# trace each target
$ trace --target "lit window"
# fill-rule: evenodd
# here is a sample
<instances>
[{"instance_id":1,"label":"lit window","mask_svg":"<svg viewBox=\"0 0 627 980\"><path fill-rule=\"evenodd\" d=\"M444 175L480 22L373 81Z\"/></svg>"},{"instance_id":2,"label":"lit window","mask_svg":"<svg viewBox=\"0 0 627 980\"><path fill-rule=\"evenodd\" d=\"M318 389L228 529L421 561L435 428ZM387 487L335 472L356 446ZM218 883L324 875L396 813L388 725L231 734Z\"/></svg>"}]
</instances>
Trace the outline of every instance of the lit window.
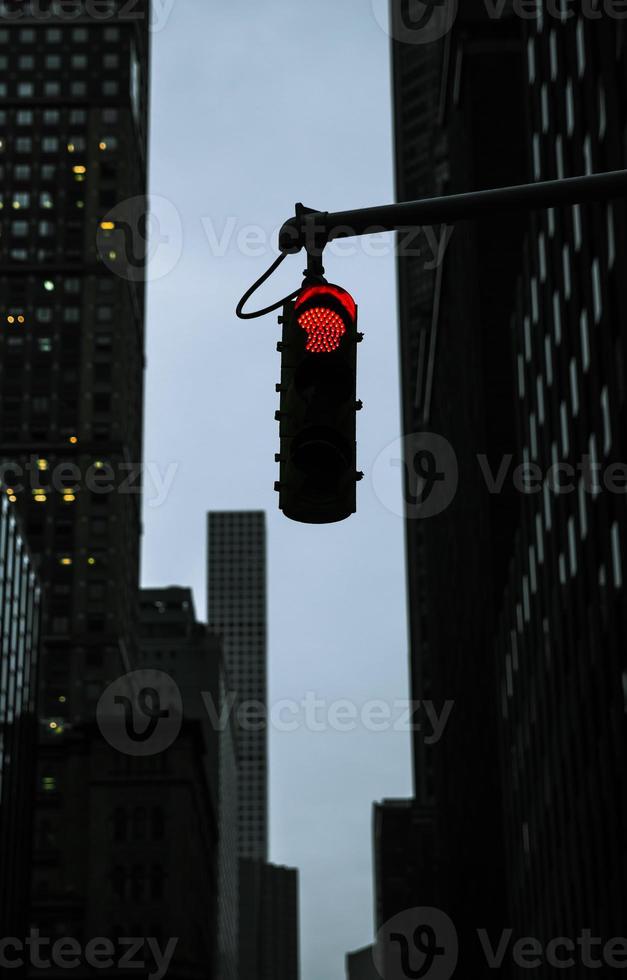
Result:
<instances>
[{"instance_id":1,"label":"lit window","mask_svg":"<svg viewBox=\"0 0 627 980\"><path fill-rule=\"evenodd\" d=\"M548 90L547 84L543 83L541 87L541 107L542 129L545 134L548 133L549 127L549 113Z\"/></svg>"},{"instance_id":2,"label":"lit window","mask_svg":"<svg viewBox=\"0 0 627 980\"><path fill-rule=\"evenodd\" d=\"M602 390L600 399L602 412L604 436L604 451L605 455L608 455L610 451L612 443L612 437L610 416L609 395L607 385Z\"/></svg>"},{"instance_id":3,"label":"lit window","mask_svg":"<svg viewBox=\"0 0 627 980\"><path fill-rule=\"evenodd\" d=\"M18 110L16 117L16 121L18 126L29 126L33 124L33 114L32 110Z\"/></svg>"},{"instance_id":4,"label":"lit window","mask_svg":"<svg viewBox=\"0 0 627 980\"><path fill-rule=\"evenodd\" d=\"M42 151L48 153L53 153L58 151L59 146L59 142L57 137L49 136L51 137L44 137L41 143Z\"/></svg>"},{"instance_id":5,"label":"lit window","mask_svg":"<svg viewBox=\"0 0 627 980\"><path fill-rule=\"evenodd\" d=\"M616 254L615 238L614 219L614 214L613 207L610 203L607 208L607 219L608 241L608 263L611 270L614 265Z\"/></svg>"},{"instance_id":6,"label":"lit window","mask_svg":"<svg viewBox=\"0 0 627 980\"><path fill-rule=\"evenodd\" d=\"M545 337L545 358L546 370L547 384L550 388L553 382L553 369L551 343L550 337L547 333Z\"/></svg>"},{"instance_id":7,"label":"lit window","mask_svg":"<svg viewBox=\"0 0 627 980\"><path fill-rule=\"evenodd\" d=\"M589 330L588 321L588 315L586 310L583 310L580 319L580 329L582 356L582 367L584 372L588 371L590 364Z\"/></svg>"},{"instance_id":8,"label":"lit window","mask_svg":"<svg viewBox=\"0 0 627 980\"><path fill-rule=\"evenodd\" d=\"M74 97L82 97L86 96L87 92L87 84L83 81L73 81L70 86L71 95Z\"/></svg>"},{"instance_id":9,"label":"lit window","mask_svg":"<svg viewBox=\"0 0 627 980\"><path fill-rule=\"evenodd\" d=\"M50 209L54 207L54 202L51 193L47 191L45 191L40 194L39 202L41 207L45 209Z\"/></svg>"},{"instance_id":10,"label":"lit window","mask_svg":"<svg viewBox=\"0 0 627 980\"><path fill-rule=\"evenodd\" d=\"M78 69L85 69L87 66L87 56L84 54L73 54L71 60L71 64L73 68Z\"/></svg>"},{"instance_id":11,"label":"lit window","mask_svg":"<svg viewBox=\"0 0 627 980\"><path fill-rule=\"evenodd\" d=\"M605 91L602 83L599 81L599 139L602 140L605 138L607 127L607 113Z\"/></svg>"},{"instance_id":12,"label":"lit window","mask_svg":"<svg viewBox=\"0 0 627 980\"><path fill-rule=\"evenodd\" d=\"M551 77L551 81L556 81L558 74L558 69L559 65L558 60L558 52L556 32L552 29L549 36L550 61Z\"/></svg>"},{"instance_id":13,"label":"lit window","mask_svg":"<svg viewBox=\"0 0 627 980\"><path fill-rule=\"evenodd\" d=\"M13 195L12 207L16 210L23 208L28 208L30 205L30 194L27 192L18 192Z\"/></svg>"},{"instance_id":14,"label":"lit window","mask_svg":"<svg viewBox=\"0 0 627 980\"><path fill-rule=\"evenodd\" d=\"M585 482L582 477L579 482L578 490L579 506L579 513L581 533L582 540L585 540L588 532L587 505L587 497L585 485Z\"/></svg>"},{"instance_id":15,"label":"lit window","mask_svg":"<svg viewBox=\"0 0 627 980\"><path fill-rule=\"evenodd\" d=\"M579 77L582 78L585 72L586 66L585 33L585 28L583 20L579 19L577 26L577 54Z\"/></svg>"},{"instance_id":16,"label":"lit window","mask_svg":"<svg viewBox=\"0 0 627 980\"><path fill-rule=\"evenodd\" d=\"M590 175L593 173L593 169L592 148L590 135L587 134L584 140L583 152L584 160L584 167L586 175Z\"/></svg>"},{"instance_id":17,"label":"lit window","mask_svg":"<svg viewBox=\"0 0 627 980\"><path fill-rule=\"evenodd\" d=\"M574 134L575 120L575 109L573 89L572 79L569 78L566 87L566 105L567 127L568 134L571 138Z\"/></svg>"},{"instance_id":18,"label":"lit window","mask_svg":"<svg viewBox=\"0 0 627 980\"><path fill-rule=\"evenodd\" d=\"M32 153L32 139L29 137L18 137L15 142L15 148L17 153Z\"/></svg>"},{"instance_id":19,"label":"lit window","mask_svg":"<svg viewBox=\"0 0 627 980\"><path fill-rule=\"evenodd\" d=\"M571 276L570 253L570 249L566 243L563 247L563 251L562 255L563 259L564 289L564 295L567 300L571 299L572 287Z\"/></svg>"},{"instance_id":20,"label":"lit window","mask_svg":"<svg viewBox=\"0 0 627 980\"><path fill-rule=\"evenodd\" d=\"M601 283L601 277L600 264L598 258L594 258L592 265L592 280L593 290L594 310L595 322L598 323L602 320L603 306Z\"/></svg>"},{"instance_id":21,"label":"lit window","mask_svg":"<svg viewBox=\"0 0 627 980\"><path fill-rule=\"evenodd\" d=\"M562 450L564 458L568 458L570 446L569 442L568 421L567 407L565 402L563 400L560 404L560 416L561 432Z\"/></svg>"},{"instance_id":22,"label":"lit window","mask_svg":"<svg viewBox=\"0 0 627 980\"><path fill-rule=\"evenodd\" d=\"M60 119L60 115L59 110L53 109L46 109L43 114L43 121L45 125L58 125Z\"/></svg>"},{"instance_id":23,"label":"lit window","mask_svg":"<svg viewBox=\"0 0 627 980\"><path fill-rule=\"evenodd\" d=\"M621 588L623 579L622 570L621 550L620 545L620 533L618 523L614 522L611 529L612 564L614 584L616 588Z\"/></svg>"},{"instance_id":24,"label":"lit window","mask_svg":"<svg viewBox=\"0 0 627 980\"><path fill-rule=\"evenodd\" d=\"M574 518L571 516L568 521L568 532L569 550L570 568L571 576L574 577L577 572L577 560L576 539Z\"/></svg>"},{"instance_id":25,"label":"lit window","mask_svg":"<svg viewBox=\"0 0 627 980\"><path fill-rule=\"evenodd\" d=\"M570 376L571 398L573 417L577 417L579 410L579 398L577 372L577 367L575 358L571 358L570 363Z\"/></svg>"},{"instance_id":26,"label":"lit window","mask_svg":"<svg viewBox=\"0 0 627 980\"><path fill-rule=\"evenodd\" d=\"M575 242L575 247L578 252L581 249L582 241L582 232L581 209L579 205L575 205L572 210L573 218L573 226Z\"/></svg>"},{"instance_id":27,"label":"lit window","mask_svg":"<svg viewBox=\"0 0 627 980\"><path fill-rule=\"evenodd\" d=\"M44 95L48 97L58 97L61 93L61 87L59 81L53 81L49 80L44 82Z\"/></svg>"}]
</instances>

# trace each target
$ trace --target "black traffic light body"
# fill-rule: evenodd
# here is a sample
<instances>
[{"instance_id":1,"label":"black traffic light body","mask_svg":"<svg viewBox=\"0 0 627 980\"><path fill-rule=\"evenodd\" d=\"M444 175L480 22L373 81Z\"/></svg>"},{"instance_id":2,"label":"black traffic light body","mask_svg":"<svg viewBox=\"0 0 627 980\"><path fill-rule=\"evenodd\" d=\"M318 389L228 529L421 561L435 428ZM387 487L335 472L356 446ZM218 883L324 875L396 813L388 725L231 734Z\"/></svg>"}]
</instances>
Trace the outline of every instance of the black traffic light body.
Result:
<instances>
[{"instance_id":1,"label":"black traffic light body","mask_svg":"<svg viewBox=\"0 0 627 980\"><path fill-rule=\"evenodd\" d=\"M281 320L283 327L282 340L278 347L281 353L280 411L276 414L280 424L280 478L277 485L280 510L291 520L314 524L332 523L346 519L356 511L356 483L362 476L356 472L356 413L361 406L356 399L357 344L362 338L357 332L357 309L351 297L338 287L328 286L328 291L320 285L306 301L312 290L305 287L297 299L286 302Z\"/></svg>"}]
</instances>

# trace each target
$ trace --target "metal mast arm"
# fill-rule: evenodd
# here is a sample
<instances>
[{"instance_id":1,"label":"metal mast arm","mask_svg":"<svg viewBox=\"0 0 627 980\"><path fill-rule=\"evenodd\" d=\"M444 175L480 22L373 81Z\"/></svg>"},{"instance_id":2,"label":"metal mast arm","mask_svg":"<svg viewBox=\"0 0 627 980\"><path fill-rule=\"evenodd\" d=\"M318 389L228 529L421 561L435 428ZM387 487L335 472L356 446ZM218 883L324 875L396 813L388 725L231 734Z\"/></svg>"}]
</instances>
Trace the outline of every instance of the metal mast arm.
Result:
<instances>
[{"instance_id":1,"label":"metal mast arm","mask_svg":"<svg viewBox=\"0 0 627 980\"><path fill-rule=\"evenodd\" d=\"M296 216L284 223L279 236L279 248L282 253L296 253L305 247L309 252L320 252L332 239L359 236L387 231L393 231L433 224L452 224L460 221L478 219L499 212L528 211L563 206L596 202L627 196L627 170L492 189L356 210L331 213L312 210L296 205Z\"/></svg>"}]
</instances>

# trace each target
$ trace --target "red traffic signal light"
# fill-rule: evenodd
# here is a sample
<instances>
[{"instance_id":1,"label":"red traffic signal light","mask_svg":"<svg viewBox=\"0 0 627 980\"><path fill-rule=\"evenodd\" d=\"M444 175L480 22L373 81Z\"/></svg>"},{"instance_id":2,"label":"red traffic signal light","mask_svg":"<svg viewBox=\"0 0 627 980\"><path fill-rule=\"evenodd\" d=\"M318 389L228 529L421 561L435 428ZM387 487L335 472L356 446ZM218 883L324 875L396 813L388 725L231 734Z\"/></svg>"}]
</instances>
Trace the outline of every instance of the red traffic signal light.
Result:
<instances>
[{"instance_id":1,"label":"red traffic signal light","mask_svg":"<svg viewBox=\"0 0 627 980\"><path fill-rule=\"evenodd\" d=\"M277 484L280 510L290 519L306 523L319 524L344 520L356 511L356 482L361 476L356 469L356 414L361 406L356 397L357 346L362 337L357 332L357 307L352 297L343 288L320 281L305 283L295 298L286 302L282 318L281 365L281 405L277 417L280 424L280 479Z\"/></svg>"},{"instance_id":2,"label":"red traffic signal light","mask_svg":"<svg viewBox=\"0 0 627 980\"><path fill-rule=\"evenodd\" d=\"M335 285L326 283L304 287L296 300L295 312L298 323L308 334L306 350L312 353L330 353L338 349L343 336L355 326L356 316L356 303L347 291Z\"/></svg>"}]
</instances>

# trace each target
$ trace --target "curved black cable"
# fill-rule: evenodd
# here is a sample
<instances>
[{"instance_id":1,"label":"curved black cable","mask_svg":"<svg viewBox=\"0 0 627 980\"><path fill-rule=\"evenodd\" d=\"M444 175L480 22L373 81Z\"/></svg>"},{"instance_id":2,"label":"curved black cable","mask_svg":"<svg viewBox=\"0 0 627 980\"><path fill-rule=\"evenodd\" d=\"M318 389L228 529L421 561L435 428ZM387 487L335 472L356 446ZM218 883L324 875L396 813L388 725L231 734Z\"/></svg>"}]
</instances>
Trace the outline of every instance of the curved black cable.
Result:
<instances>
[{"instance_id":1,"label":"curved black cable","mask_svg":"<svg viewBox=\"0 0 627 980\"><path fill-rule=\"evenodd\" d=\"M243 308L248 300L267 279L272 275L287 256L288 253L282 253L273 263L269 269L262 275L244 295L240 301L236 309L236 314L239 319L251 319L260 317L272 312L282 307L285 303L299 295L300 289L295 291L272 305L261 310L247 313L243 313Z\"/></svg>"}]
</instances>

